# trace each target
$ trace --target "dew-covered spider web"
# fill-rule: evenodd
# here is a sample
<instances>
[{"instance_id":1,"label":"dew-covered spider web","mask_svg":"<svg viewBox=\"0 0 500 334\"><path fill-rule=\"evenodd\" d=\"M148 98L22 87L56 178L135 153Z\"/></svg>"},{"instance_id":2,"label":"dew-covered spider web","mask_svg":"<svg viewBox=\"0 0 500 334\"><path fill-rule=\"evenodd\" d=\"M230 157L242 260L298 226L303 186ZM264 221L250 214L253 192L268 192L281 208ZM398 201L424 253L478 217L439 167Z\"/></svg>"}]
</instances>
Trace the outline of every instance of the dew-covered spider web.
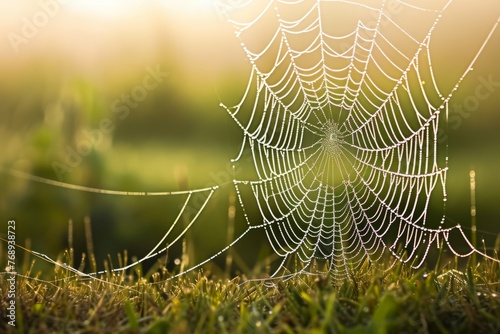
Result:
<instances>
[{"instance_id":1,"label":"dew-covered spider web","mask_svg":"<svg viewBox=\"0 0 500 334\"><path fill-rule=\"evenodd\" d=\"M498 19L487 36L482 36L483 43L464 68L455 85L443 90L437 82L432 62L432 36L452 2L433 2L321 0L257 0L220 3L251 66L248 84L242 91L241 101L233 106L220 103L241 130L242 140L239 153L232 161L233 165L246 170L253 177L233 180L240 211L247 227L222 250L189 270L198 268L226 251L254 230L262 230L277 260L271 277L287 277L300 273L327 271L340 280L367 261L376 262L386 253L417 268L424 264L431 248L448 247L456 256L465 257L479 251L469 242L460 225L450 225L446 218L446 185L448 166L446 143L440 140L441 131L446 131L449 100L476 61L498 24ZM161 254L180 240L203 212L218 187L171 193L137 193L115 192L69 185L51 181L55 185L69 187L79 190L124 195L140 195L181 196L185 199L177 218L147 256L121 270ZM171 231L181 218L194 193L206 193L205 200L179 235L171 237ZM442 203L438 219L430 219L430 205L436 201ZM455 239L465 240L470 250L461 253L454 247Z\"/></svg>"},{"instance_id":2,"label":"dew-covered spider web","mask_svg":"<svg viewBox=\"0 0 500 334\"><path fill-rule=\"evenodd\" d=\"M246 91L240 103L233 107L224 107L245 134L240 154L234 161L239 162L245 154L250 155L256 178L250 181L235 180L242 209L253 200L262 218L261 225L273 250L282 259L276 275L286 267L292 272L309 271L314 260L327 260L328 268L342 278L366 259L376 261L388 251L397 259L418 267L423 264L431 247L440 247L442 241L457 255L466 256L471 254L459 254L454 250L451 236L466 238L460 226L445 227L446 178L448 163L445 147L439 140L440 122L447 122L448 103L453 93L472 66L473 61L451 90L444 92L437 85L431 60L432 34L451 1L440 8L425 8L398 1L255 1L247 3L246 12L233 10L230 20L252 67L252 74ZM443 215L437 227L428 226L429 203L435 196L443 200ZM242 196L242 188L250 188L250 196ZM286 266L294 256L293 269ZM393 15L405 11L406 15Z\"/></svg>"}]
</instances>

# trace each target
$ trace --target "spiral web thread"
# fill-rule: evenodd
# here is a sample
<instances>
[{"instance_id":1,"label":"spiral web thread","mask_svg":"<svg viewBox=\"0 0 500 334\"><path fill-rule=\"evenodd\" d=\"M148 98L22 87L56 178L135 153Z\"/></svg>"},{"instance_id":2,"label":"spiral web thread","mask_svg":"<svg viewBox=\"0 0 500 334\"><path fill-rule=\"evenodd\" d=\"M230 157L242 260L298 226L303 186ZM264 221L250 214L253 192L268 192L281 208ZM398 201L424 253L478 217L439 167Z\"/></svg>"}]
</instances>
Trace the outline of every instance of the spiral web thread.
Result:
<instances>
[{"instance_id":1,"label":"spiral web thread","mask_svg":"<svg viewBox=\"0 0 500 334\"><path fill-rule=\"evenodd\" d=\"M437 8L422 8L400 1L369 1L318 0L312 1L258 0L226 5L219 1L231 24L252 67L248 84L240 102L232 108L220 103L241 129L243 136L240 152L232 163L253 171L254 179L232 180L247 227L241 234L217 253L174 277L199 268L225 252L254 230L263 230L271 247L278 259L272 278L287 278L297 274L323 272L316 264L323 261L326 271L342 281L367 260L375 262L388 251L396 259L420 267L425 261L430 249L445 244L456 256L465 257L475 253L491 258L477 250L468 240L460 225L447 227L445 218L447 158L446 147L439 143L440 122L447 122L448 102L474 64L499 24L499 18L464 72L449 92L441 92L434 77L430 49L432 34L452 0ZM12 176L78 191L123 196L180 196L186 199L177 217L153 249L138 261L112 271L122 271L164 253L181 239L204 211L219 186L185 191L163 192L133 192L99 189L69 184L10 170ZM173 230L190 206L195 193L204 193L203 202L179 234L173 236ZM391 15L394 3L417 19L426 32L415 32L411 24ZM442 217L435 228L428 219L431 198L443 201ZM54 260L42 253L30 251L35 255L84 277L94 277L107 271L86 274ZM460 254L452 245L458 238L464 240L470 250ZM351 22L342 16L357 10L361 15Z\"/></svg>"}]
</instances>

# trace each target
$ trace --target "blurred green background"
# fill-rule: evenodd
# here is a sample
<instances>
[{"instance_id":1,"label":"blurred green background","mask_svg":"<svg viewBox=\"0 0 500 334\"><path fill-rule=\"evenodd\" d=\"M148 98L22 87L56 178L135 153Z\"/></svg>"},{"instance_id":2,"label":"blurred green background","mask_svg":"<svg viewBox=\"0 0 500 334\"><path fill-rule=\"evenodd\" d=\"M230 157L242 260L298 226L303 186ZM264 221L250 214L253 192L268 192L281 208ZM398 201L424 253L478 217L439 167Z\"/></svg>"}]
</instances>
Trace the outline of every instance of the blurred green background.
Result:
<instances>
[{"instance_id":1,"label":"blurred green background","mask_svg":"<svg viewBox=\"0 0 500 334\"><path fill-rule=\"evenodd\" d=\"M89 187L130 191L163 191L199 188L226 181L231 169L230 159L236 157L242 138L239 128L218 104L234 105L240 100L250 72L250 67L230 24L225 23L210 1L111 1L95 2L73 1L60 5L47 22L13 48L12 32L21 36L25 18L32 19L41 9L39 2L0 1L0 42L0 140L3 144L0 165L4 170L12 168L46 178ZM68 221L73 220L76 255L85 251L84 218L91 217L95 250L98 260L127 249L131 255L143 256L154 246L176 216L185 197L127 197L91 194L29 181L2 173L0 179L0 227L0 233L5 233L7 219L16 219L18 244L30 239L31 248L54 257L67 245ZM493 246L500 222L500 88L497 83L491 95L470 112L460 114L457 106L476 94L475 90L483 78L500 84L500 30L495 32L470 75L466 78L450 104L448 203L447 214L451 224L469 225L469 169L476 170L478 239L484 238L489 246ZM466 1L454 1L434 34L431 47L436 77L445 92L456 81L481 45L500 13L500 6L492 1L474 5ZM227 242L227 214L232 188L218 192L193 228L190 237L198 261L221 249ZM69 148L77 149L86 138L84 134L100 128L105 118L114 129L102 135L76 165L58 176L53 167L54 161L64 163ZM138 90L149 74L148 69L159 69L165 74L154 89ZM238 253L249 257L260 252L258 243L251 239L242 243ZM123 95L131 93L145 92L142 100L127 106ZM178 247L173 250L172 260L181 253Z\"/></svg>"}]
</instances>

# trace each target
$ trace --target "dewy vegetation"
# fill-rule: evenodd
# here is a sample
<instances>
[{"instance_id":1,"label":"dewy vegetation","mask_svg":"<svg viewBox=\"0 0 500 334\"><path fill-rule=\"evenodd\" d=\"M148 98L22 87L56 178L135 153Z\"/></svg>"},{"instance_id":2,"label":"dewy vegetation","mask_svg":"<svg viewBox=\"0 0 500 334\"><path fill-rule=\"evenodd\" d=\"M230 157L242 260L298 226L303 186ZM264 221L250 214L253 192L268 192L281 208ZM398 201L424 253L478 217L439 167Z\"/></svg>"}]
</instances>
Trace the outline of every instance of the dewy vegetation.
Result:
<instances>
[{"instance_id":1,"label":"dewy vegetation","mask_svg":"<svg viewBox=\"0 0 500 334\"><path fill-rule=\"evenodd\" d=\"M183 197L179 212L161 239L144 258L128 261L126 254L120 255L118 263L106 262L104 271L97 271L96 261L89 247L90 274L74 263L74 250L70 248L55 261L40 253L26 249L26 259L17 274L0 275L2 318L7 319L7 310L13 300L16 306L16 327L1 322L1 331L38 332L251 332L416 333L453 332L500 333L499 255L468 241L462 227L446 218L448 156L440 135L448 121L448 103L477 60L498 25L497 20L448 90L441 88L435 78L431 50L433 36L452 0L424 8L400 2L404 15L384 0L379 8L352 1L251 1L226 12L252 68L249 82L240 102L234 106L221 105L241 130L243 139L239 153L232 161L233 165L250 171L252 178L232 179L228 184L193 190L151 193L102 190L42 178L11 170L11 175L53 186L110 195ZM222 187L234 187L237 214L244 226L225 247L194 266L176 271L165 265L171 245L182 242L201 213L211 204L212 195ZM269 266L234 278L201 268L255 231L263 232L274 256ZM53 278L39 272L29 258L53 264ZM367 19L343 22L338 12L352 9ZM436 220L428 217L430 204L436 197L442 209ZM146 260L162 257L152 269L141 270ZM193 199L197 193L205 193L204 201L193 209ZM178 235L174 228L185 216L189 216ZM10 296L10 276L15 277L15 297ZM428 262L431 253L439 257L434 265ZM413 25L417 19L423 30L416 31ZM453 246L461 240L466 251ZM344 23L334 25L331 16Z\"/></svg>"},{"instance_id":2,"label":"dewy vegetation","mask_svg":"<svg viewBox=\"0 0 500 334\"><path fill-rule=\"evenodd\" d=\"M241 332L252 333L284 332L335 333L498 333L500 329L500 270L498 261L484 260L474 267L468 264L465 271L458 270L456 261L437 263L435 268L414 270L400 262L389 270L383 263L390 262L385 258L379 266L366 262L342 282L334 281L332 275L298 275L288 280L277 279L264 284L260 281L245 281L246 276L231 278L215 275L208 272L192 272L170 281L173 274L161 264L144 274L139 264L131 271L103 275L98 279L79 276L60 266L54 267L53 280L40 280L41 273L32 271L32 262L25 256L24 270L17 277L17 327L12 327L1 321L0 332L17 333L190 333L194 332L221 333ZM2 275L0 281L2 311L6 305L7 277ZM71 264L70 249L58 260ZM125 252L120 258L122 267L127 261Z\"/></svg>"}]
</instances>

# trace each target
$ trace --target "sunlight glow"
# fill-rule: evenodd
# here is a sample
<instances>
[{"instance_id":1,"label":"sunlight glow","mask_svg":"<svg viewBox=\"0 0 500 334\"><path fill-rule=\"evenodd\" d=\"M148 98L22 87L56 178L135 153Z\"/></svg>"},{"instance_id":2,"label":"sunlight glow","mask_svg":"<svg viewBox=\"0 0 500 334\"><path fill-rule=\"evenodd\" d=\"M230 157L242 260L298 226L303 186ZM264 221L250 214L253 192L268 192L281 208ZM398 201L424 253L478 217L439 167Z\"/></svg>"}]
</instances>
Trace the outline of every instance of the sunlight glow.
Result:
<instances>
[{"instance_id":1,"label":"sunlight glow","mask_svg":"<svg viewBox=\"0 0 500 334\"><path fill-rule=\"evenodd\" d=\"M130 11L135 8L141 5L141 1L137 0L99 0L101 1L93 0L73 0L67 4L68 8L78 11L83 11L106 16L118 16L125 13Z\"/></svg>"},{"instance_id":2,"label":"sunlight glow","mask_svg":"<svg viewBox=\"0 0 500 334\"><path fill-rule=\"evenodd\" d=\"M181 11L209 11L214 10L216 0L186 0L182 1L178 0L156 0L152 1L130 0L73 0L67 4L68 7L78 11L83 11L105 16L117 16L128 13L139 7L154 4L159 4L169 9L173 9Z\"/></svg>"}]
</instances>

